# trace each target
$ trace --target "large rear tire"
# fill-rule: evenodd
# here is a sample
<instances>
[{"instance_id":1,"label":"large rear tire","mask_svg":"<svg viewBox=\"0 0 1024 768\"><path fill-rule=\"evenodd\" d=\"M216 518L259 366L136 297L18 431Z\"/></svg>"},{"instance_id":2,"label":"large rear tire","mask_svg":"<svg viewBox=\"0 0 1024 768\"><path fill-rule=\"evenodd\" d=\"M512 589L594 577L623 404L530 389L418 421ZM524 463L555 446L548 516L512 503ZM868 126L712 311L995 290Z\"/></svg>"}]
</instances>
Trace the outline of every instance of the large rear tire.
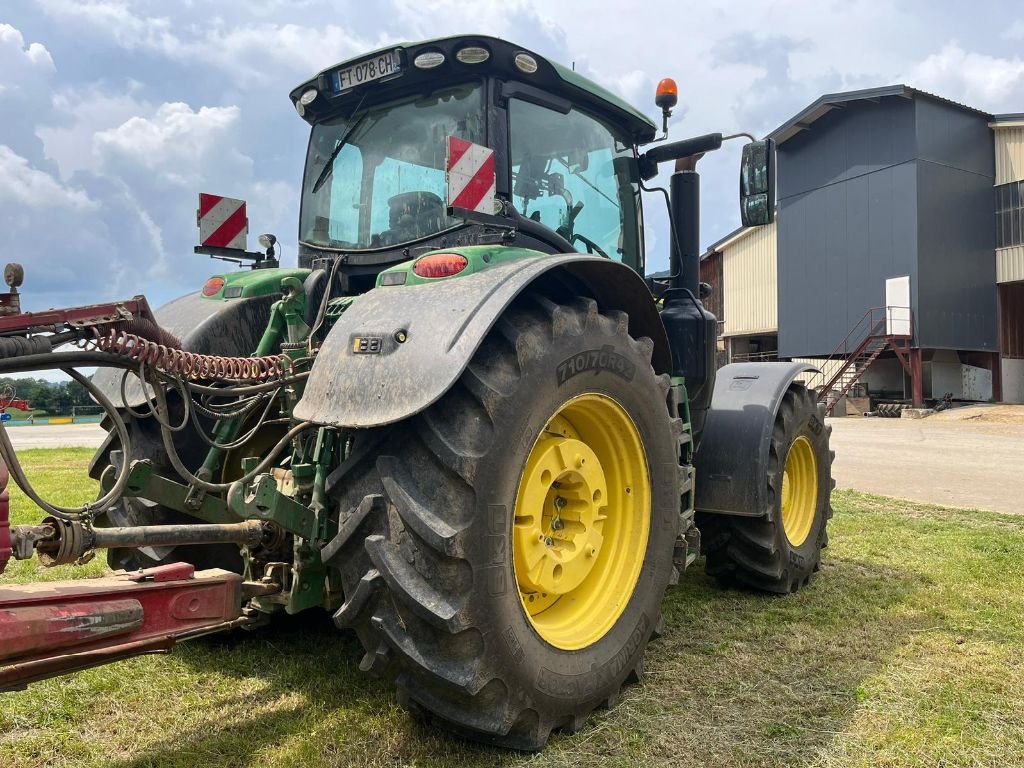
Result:
<instances>
[{"instance_id":1,"label":"large rear tire","mask_svg":"<svg viewBox=\"0 0 1024 768\"><path fill-rule=\"evenodd\" d=\"M832 453L828 447L832 427L825 423L825 408L803 384L794 381L784 395L774 422L766 479L768 506L761 517L699 515L697 523L702 533L707 572L724 584L737 585L775 593L795 592L807 584L820 567L822 549L827 546L827 524L832 515L830 497L834 482L831 476Z\"/></svg>"},{"instance_id":2,"label":"large rear tire","mask_svg":"<svg viewBox=\"0 0 1024 768\"><path fill-rule=\"evenodd\" d=\"M364 670L397 672L398 697L406 708L470 738L517 749L541 749L554 728L579 728L595 707L613 704L623 683L642 676L644 648L659 625L662 596L673 575L673 550L680 523L680 449L684 426L669 401L669 379L651 370L652 342L630 337L625 313L599 311L595 301L581 298L562 305L536 295L518 300L489 335L456 386L422 415L388 430L364 434L328 486L339 500L341 530L349 532L331 562L342 570L346 601L335 617L339 625L354 628L365 648Z\"/></svg>"}]
</instances>

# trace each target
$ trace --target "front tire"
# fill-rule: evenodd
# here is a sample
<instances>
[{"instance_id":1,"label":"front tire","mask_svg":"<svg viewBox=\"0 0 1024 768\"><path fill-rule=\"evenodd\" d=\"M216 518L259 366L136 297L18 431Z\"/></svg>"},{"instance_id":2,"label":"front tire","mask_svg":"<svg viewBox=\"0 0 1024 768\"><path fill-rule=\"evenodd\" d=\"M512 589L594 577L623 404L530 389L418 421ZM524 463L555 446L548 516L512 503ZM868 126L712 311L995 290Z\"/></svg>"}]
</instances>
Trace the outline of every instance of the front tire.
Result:
<instances>
[{"instance_id":1,"label":"front tire","mask_svg":"<svg viewBox=\"0 0 1024 768\"><path fill-rule=\"evenodd\" d=\"M363 531L335 549L347 597L335 620L356 630L366 650L362 668L394 671L402 705L470 738L517 749L540 749L554 728L577 729L596 706L613 704L623 683L641 677L644 648L659 625L662 596L673 575L673 550L680 523L680 445L683 422L668 410L669 379L651 370L651 340L631 338L625 313L601 311L589 298L560 305L537 295L518 300L489 335L456 386L427 412L386 432L366 435L367 447L360 455L358 444L331 481L342 510L340 526L352 519ZM387 498L374 514L370 499Z\"/></svg>"},{"instance_id":2,"label":"front tire","mask_svg":"<svg viewBox=\"0 0 1024 768\"><path fill-rule=\"evenodd\" d=\"M817 403L814 393L798 382L793 382L783 396L774 423L765 482L768 507L760 517L699 516L698 525L702 531L707 572L724 584L742 586L773 593L794 592L807 585L820 566L822 549L827 546L827 524L832 515L830 497L834 482L831 476L832 453L829 448L830 426L825 424L825 405Z\"/></svg>"}]
</instances>

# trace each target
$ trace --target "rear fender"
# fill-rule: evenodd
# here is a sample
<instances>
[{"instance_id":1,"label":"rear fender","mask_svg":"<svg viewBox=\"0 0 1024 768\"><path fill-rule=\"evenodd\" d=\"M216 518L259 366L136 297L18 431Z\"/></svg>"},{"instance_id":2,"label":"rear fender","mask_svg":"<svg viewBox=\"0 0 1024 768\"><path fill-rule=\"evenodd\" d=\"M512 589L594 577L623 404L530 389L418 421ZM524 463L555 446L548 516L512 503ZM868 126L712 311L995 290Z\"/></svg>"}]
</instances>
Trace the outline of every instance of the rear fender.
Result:
<instances>
[{"instance_id":1,"label":"rear fender","mask_svg":"<svg viewBox=\"0 0 1024 768\"><path fill-rule=\"evenodd\" d=\"M758 517L771 515L766 499L766 479L772 431L781 401L788 387L801 372L818 370L805 363L739 363L727 365L718 370L716 382L699 449L694 457L696 473L696 510L706 513Z\"/></svg>"},{"instance_id":2,"label":"rear fender","mask_svg":"<svg viewBox=\"0 0 1024 768\"><path fill-rule=\"evenodd\" d=\"M572 290L590 294L605 309L617 309L629 313L631 335L651 338L655 346L652 362L657 373L669 373L671 364L668 342L651 295L642 279L629 268L611 260L583 255L533 257L504 263L470 275L421 285L379 287L359 297L336 322L316 358L302 398L294 410L296 418L338 427L373 427L401 421L427 408L451 388L461 375L489 330L515 298L542 277L558 279L572 286Z\"/></svg>"}]
</instances>

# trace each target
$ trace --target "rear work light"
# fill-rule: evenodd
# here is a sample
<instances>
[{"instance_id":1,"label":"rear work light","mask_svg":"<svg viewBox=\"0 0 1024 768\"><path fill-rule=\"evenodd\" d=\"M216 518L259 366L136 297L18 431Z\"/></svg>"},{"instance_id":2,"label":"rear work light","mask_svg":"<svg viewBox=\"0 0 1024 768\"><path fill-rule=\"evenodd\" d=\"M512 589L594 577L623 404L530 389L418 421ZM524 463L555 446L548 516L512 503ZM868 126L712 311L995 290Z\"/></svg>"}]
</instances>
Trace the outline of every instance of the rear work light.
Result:
<instances>
[{"instance_id":1,"label":"rear work light","mask_svg":"<svg viewBox=\"0 0 1024 768\"><path fill-rule=\"evenodd\" d=\"M459 273L468 265L468 261L463 255L452 253L438 253L422 257L413 265L413 273L422 278L440 278L449 277Z\"/></svg>"},{"instance_id":2,"label":"rear work light","mask_svg":"<svg viewBox=\"0 0 1024 768\"><path fill-rule=\"evenodd\" d=\"M220 277L211 277L205 283L202 290L203 295L208 297L216 295L225 285L225 280Z\"/></svg>"}]
</instances>

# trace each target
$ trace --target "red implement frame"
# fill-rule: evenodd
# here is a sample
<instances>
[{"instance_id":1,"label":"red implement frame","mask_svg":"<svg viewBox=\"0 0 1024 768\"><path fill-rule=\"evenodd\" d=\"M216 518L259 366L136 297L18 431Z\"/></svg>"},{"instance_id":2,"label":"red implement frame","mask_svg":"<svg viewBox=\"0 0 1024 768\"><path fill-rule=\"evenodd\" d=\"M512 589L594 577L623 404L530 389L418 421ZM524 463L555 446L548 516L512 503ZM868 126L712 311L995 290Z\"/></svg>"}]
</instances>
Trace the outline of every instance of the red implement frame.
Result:
<instances>
[{"instance_id":1,"label":"red implement frame","mask_svg":"<svg viewBox=\"0 0 1024 768\"><path fill-rule=\"evenodd\" d=\"M241 575L219 569L194 573L191 565L179 563L102 578L0 587L0 692L21 689L31 682L137 655L170 651L177 641L241 625Z\"/></svg>"},{"instance_id":2,"label":"red implement frame","mask_svg":"<svg viewBox=\"0 0 1024 768\"><path fill-rule=\"evenodd\" d=\"M14 332L65 324L78 327L129 320L137 317L155 321L155 317L144 296L137 296L129 300L62 309L54 309L37 312L29 312L4 316L0 316L0 332Z\"/></svg>"},{"instance_id":3,"label":"red implement frame","mask_svg":"<svg viewBox=\"0 0 1024 768\"><path fill-rule=\"evenodd\" d=\"M9 520L9 494L7 487L9 476L9 472L4 461L0 458L0 574L2 574L12 554L12 544Z\"/></svg>"}]
</instances>

